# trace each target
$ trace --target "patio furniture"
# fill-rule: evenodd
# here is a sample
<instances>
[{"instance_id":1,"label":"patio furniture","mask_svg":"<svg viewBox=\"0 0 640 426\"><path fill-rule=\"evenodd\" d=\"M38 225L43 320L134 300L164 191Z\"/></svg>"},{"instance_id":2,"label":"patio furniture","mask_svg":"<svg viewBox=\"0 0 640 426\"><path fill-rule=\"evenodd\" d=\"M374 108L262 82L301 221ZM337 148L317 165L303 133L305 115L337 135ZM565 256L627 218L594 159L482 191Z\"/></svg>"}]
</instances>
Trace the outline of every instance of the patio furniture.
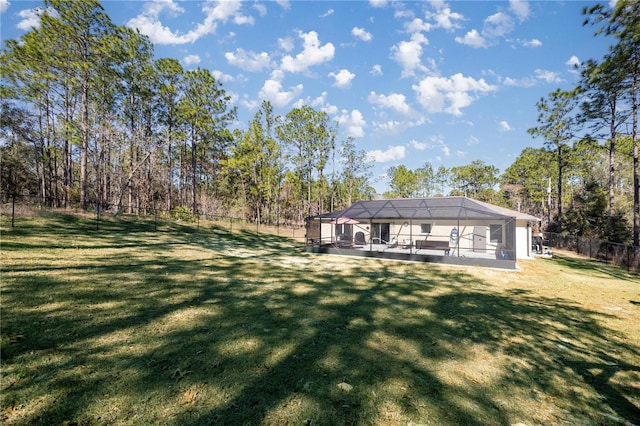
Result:
<instances>
[{"instance_id":1,"label":"patio furniture","mask_svg":"<svg viewBox=\"0 0 640 426\"><path fill-rule=\"evenodd\" d=\"M446 257L450 254L449 241L425 240L416 240L416 250L424 249L428 249L443 250Z\"/></svg>"}]
</instances>

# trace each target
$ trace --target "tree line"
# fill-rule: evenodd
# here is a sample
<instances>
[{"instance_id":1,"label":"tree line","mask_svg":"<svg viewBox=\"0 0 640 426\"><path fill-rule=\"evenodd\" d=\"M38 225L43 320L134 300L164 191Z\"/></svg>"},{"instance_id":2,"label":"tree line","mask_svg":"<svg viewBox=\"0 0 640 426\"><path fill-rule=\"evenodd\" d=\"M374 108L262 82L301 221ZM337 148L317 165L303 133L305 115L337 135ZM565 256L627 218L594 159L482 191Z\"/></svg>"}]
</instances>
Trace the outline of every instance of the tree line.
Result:
<instances>
[{"instance_id":1,"label":"tree line","mask_svg":"<svg viewBox=\"0 0 640 426\"><path fill-rule=\"evenodd\" d=\"M234 216L265 223L302 222L308 216L346 207L356 200L378 197L371 183L371 163L365 151L358 149L353 138L338 141L338 125L329 116L308 106L296 107L283 116L276 115L269 101L264 101L244 130L234 129L238 114L222 84L206 69L184 70L179 61L171 58L154 59L154 45L140 32L113 24L98 0L44 0L40 25L15 40L5 40L0 61L2 75L1 154L0 186L3 199L18 195L36 196L51 207L93 206L131 213L158 210ZM620 0L612 10L600 5L584 10L585 23L616 41L604 59L588 61L580 67L581 83L573 91L554 91L537 103L539 115L529 134L544 140L544 148L526 148L501 175L497 168L478 160L464 166L434 169L428 162L413 171L402 165L388 168L389 189L383 197L462 195L524 211L543 218L547 229L638 244L638 171L637 118L640 39L639 29L640 3Z\"/></svg>"}]
</instances>

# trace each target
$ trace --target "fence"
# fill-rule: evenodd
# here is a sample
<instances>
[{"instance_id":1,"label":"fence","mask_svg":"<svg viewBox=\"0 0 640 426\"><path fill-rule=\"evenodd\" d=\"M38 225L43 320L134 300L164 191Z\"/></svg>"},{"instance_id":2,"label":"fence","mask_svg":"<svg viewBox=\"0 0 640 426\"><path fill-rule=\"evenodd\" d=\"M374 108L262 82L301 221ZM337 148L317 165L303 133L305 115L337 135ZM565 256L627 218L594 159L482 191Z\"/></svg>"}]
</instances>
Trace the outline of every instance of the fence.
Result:
<instances>
[{"instance_id":1,"label":"fence","mask_svg":"<svg viewBox=\"0 0 640 426\"><path fill-rule=\"evenodd\" d=\"M624 267L629 271L640 272L640 247L609 242L608 241L576 236L558 234L549 232L544 235L545 239L544 244L550 247L566 249L602 262L619 266Z\"/></svg>"},{"instance_id":2,"label":"fence","mask_svg":"<svg viewBox=\"0 0 640 426\"><path fill-rule=\"evenodd\" d=\"M150 222L154 230L161 231L163 227L158 225L164 221L194 225L197 231L201 226L208 226L215 225L230 231L239 230L248 230L292 238L302 242L306 232L305 225L285 223L264 223L226 215L194 214L189 210L184 208L177 208L172 211L160 209L134 209L137 213L129 214L123 212L128 210L127 206L119 206L118 211L112 211L109 206L96 203L87 203L85 210L77 202L66 208L49 207L37 197L10 197L4 199L0 206L0 213L8 217L11 227L21 226L20 223L16 224L16 218L45 214L65 213L77 214L91 219L93 223L92 229L105 231L117 229L119 224L121 229L131 229L132 222L144 220Z\"/></svg>"}]
</instances>

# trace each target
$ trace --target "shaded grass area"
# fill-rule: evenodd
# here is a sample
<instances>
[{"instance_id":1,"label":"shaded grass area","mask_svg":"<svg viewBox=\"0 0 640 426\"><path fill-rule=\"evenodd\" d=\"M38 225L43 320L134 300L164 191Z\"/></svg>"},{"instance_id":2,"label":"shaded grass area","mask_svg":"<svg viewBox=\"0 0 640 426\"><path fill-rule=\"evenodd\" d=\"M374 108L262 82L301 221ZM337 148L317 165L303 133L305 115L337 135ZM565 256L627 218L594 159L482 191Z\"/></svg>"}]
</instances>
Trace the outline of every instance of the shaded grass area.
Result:
<instances>
[{"instance_id":1,"label":"shaded grass area","mask_svg":"<svg viewBox=\"0 0 640 426\"><path fill-rule=\"evenodd\" d=\"M1 418L4 424L295 424L488 424L640 424L640 295L638 277L573 256L524 263L519 273L306 254L289 239L239 230L231 232L211 224L191 225L157 221L106 219L96 231L90 218L67 215L29 218L28 225L10 229L2 219L2 337Z\"/></svg>"}]
</instances>

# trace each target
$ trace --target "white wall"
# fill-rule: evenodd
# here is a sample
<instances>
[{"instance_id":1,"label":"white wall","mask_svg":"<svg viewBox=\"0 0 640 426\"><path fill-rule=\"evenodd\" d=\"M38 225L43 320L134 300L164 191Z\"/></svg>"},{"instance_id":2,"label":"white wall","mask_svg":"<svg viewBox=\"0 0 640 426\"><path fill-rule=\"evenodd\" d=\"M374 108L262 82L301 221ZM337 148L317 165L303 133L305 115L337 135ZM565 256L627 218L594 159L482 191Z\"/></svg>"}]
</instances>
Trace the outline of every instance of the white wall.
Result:
<instances>
[{"instance_id":1,"label":"white wall","mask_svg":"<svg viewBox=\"0 0 640 426\"><path fill-rule=\"evenodd\" d=\"M390 240L395 236L399 245L410 244L415 248L415 241L427 239L441 241L449 241L451 230L458 227L458 222L454 220L417 220L413 221L405 220L379 220L378 222L389 223ZM473 235L475 227L486 227L486 253L493 254L500 244L491 242L489 228L490 224L501 224L502 221L483 220L460 224L458 231L459 246L461 250L473 250ZM516 259L525 259L531 257L531 243L532 239L531 228L527 225L527 221L516 221ZM336 237L333 225L328 222L323 222L321 232L323 243L335 242ZM370 224L365 222L353 225L353 235L359 231L364 233L366 242L370 242ZM317 238L319 233L318 221L313 221L316 225L315 229L308 231L310 237ZM421 226L424 222L431 224L431 232L427 234L421 232ZM504 242L506 235L503 227L502 241ZM404 226L404 222L411 222L410 226ZM454 244L450 244L451 248L458 247Z\"/></svg>"}]
</instances>

